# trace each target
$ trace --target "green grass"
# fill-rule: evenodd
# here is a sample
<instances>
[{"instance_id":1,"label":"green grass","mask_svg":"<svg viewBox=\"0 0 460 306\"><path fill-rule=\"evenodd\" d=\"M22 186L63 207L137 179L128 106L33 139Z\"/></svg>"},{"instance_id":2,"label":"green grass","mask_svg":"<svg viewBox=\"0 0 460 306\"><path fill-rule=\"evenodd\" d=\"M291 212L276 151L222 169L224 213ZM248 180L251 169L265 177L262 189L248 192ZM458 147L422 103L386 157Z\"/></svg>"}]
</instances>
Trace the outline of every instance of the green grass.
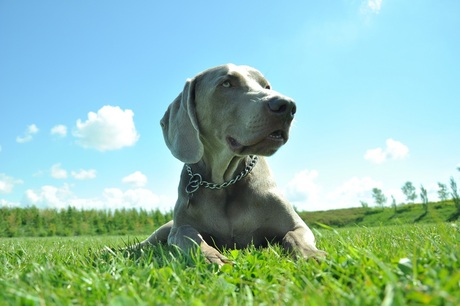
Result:
<instances>
[{"instance_id":1,"label":"green grass","mask_svg":"<svg viewBox=\"0 0 460 306\"><path fill-rule=\"evenodd\" d=\"M117 247L126 245L128 238L119 236L62 238L0 238L0 304L5 305L251 305L447 305L460 305L460 227L458 223L439 223L365 228L361 227L334 230L329 228L315 230L319 247L329 253L328 258L320 262L299 260L295 262L276 245L265 249L228 250L224 253L235 261L234 265L224 265L220 271L216 266L206 264L199 255L186 256L171 246L159 246L141 251L106 253L98 251L105 245Z\"/></svg>"}]
</instances>

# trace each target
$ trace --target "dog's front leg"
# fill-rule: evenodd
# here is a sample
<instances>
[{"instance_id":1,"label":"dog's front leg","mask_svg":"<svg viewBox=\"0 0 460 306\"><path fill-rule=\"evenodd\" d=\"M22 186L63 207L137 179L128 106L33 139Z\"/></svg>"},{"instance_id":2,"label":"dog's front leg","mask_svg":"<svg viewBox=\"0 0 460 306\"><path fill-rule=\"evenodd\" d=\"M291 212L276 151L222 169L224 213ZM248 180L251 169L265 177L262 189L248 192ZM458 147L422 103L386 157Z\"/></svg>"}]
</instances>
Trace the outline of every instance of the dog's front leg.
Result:
<instances>
[{"instance_id":1,"label":"dog's front leg","mask_svg":"<svg viewBox=\"0 0 460 306\"><path fill-rule=\"evenodd\" d=\"M327 253L323 251L316 248L315 241L313 234L310 229L306 226L300 226L291 231L287 232L282 240L282 244L285 249L292 253L295 257L312 258L320 259L326 257Z\"/></svg>"},{"instance_id":2,"label":"dog's front leg","mask_svg":"<svg viewBox=\"0 0 460 306\"><path fill-rule=\"evenodd\" d=\"M140 243L138 244L141 248L142 247L149 245L155 245L159 243L166 243L172 227L173 227L173 221L171 220L163 225L152 233L149 237Z\"/></svg>"},{"instance_id":3,"label":"dog's front leg","mask_svg":"<svg viewBox=\"0 0 460 306\"><path fill-rule=\"evenodd\" d=\"M187 253L196 247L199 247L207 262L210 263L215 263L221 266L227 263L231 263L231 261L214 248L207 244L199 232L190 225L185 225L177 227L173 227L168 238L168 243L177 246L182 250Z\"/></svg>"}]
</instances>

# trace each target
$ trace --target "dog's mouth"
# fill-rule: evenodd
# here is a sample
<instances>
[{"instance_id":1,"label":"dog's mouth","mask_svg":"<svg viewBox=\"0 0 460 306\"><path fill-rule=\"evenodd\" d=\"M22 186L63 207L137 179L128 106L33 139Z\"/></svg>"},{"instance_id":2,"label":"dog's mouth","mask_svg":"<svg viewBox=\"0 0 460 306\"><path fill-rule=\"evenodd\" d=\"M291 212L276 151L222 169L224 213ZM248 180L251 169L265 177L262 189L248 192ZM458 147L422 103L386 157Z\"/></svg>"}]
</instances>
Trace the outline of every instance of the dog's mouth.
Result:
<instances>
[{"instance_id":1,"label":"dog's mouth","mask_svg":"<svg viewBox=\"0 0 460 306\"><path fill-rule=\"evenodd\" d=\"M268 139L275 140L282 140L284 144L284 142L287 137L286 138L285 133L281 130L276 130L267 137Z\"/></svg>"},{"instance_id":2,"label":"dog's mouth","mask_svg":"<svg viewBox=\"0 0 460 306\"><path fill-rule=\"evenodd\" d=\"M274 131L267 136L261 138L259 137L245 144L240 143L237 139L229 136L227 138L227 142L231 149L233 151L237 153L246 153L247 150L249 154L272 155L277 149L286 143L288 139L288 133L285 131L280 129ZM252 152L251 148L253 148L257 152Z\"/></svg>"}]
</instances>

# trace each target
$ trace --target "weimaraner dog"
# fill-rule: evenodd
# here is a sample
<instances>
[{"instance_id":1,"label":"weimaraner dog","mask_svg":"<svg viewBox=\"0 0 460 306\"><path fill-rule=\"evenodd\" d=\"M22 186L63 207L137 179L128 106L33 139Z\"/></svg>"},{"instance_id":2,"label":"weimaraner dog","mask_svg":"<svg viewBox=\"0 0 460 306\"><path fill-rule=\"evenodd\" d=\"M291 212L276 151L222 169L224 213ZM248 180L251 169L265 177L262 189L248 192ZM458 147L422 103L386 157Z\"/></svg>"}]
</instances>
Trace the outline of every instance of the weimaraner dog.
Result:
<instances>
[{"instance_id":1,"label":"weimaraner dog","mask_svg":"<svg viewBox=\"0 0 460 306\"><path fill-rule=\"evenodd\" d=\"M177 201L174 210L173 219L151 234L140 246L165 242L174 245L187 252L198 246L208 262L222 265L230 261L217 250L224 248L242 248L252 244L265 247L269 242L277 242L297 257L322 257L324 253L316 248L313 233L278 191L268 166L263 156L271 156L288 140L290 126L296 111L296 105L292 99L273 90L262 74L254 68L229 64L209 69L186 81L184 89L168 108L161 122L165 142L173 155L185 164L180 179Z\"/></svg>"}]
</instances>

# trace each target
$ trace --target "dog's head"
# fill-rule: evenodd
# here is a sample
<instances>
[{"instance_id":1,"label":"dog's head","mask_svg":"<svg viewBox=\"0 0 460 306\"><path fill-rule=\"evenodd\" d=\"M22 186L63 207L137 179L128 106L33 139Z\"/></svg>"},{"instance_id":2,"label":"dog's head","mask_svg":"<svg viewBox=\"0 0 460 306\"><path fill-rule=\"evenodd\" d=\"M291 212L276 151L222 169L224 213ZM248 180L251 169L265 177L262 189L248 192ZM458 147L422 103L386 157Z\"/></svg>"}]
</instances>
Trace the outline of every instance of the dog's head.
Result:
<instances>
[{"instance_id":1,"label":"dog's head","mask_svg":"<svg viewBox=\"0 0 460 306\"><path fill-rule=\"evenodd\" d=\"M232 64L227 64L209 69L188 80L181 94L172 102L161 121L166 144L176 158L186 163L192 164L198 162L207 151L232 154L237 156L252 155L268 156L273 154L288 141L290 126L297 108L293 100L271 89L270 85L260 72L253 68L246 66L236 66Z\"/></svg>"}]
</instances>

